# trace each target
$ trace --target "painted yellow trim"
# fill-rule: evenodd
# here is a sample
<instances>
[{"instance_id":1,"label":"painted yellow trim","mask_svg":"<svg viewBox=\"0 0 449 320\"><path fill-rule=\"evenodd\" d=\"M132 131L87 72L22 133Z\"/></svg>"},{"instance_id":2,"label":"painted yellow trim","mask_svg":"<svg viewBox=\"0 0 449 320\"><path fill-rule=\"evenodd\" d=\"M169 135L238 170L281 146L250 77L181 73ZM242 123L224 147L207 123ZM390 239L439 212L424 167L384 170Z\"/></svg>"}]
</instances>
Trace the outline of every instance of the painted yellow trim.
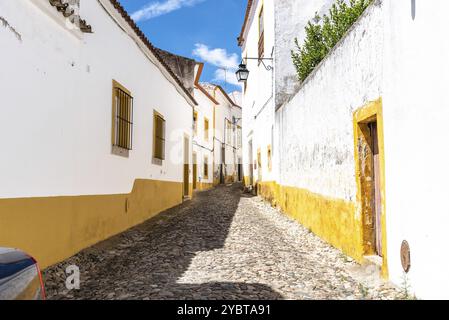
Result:
<instances>
[{"instance_id":1,"label":"painted yellow trim","mask_svg":"<svg viewBox=\"0 0 449 320\"><path fill-rule=\"evenodd\" d=\"M124 86L117 81L116 80L112 80L113 82L113 88L118 88L122 90L129 95L132 96L131 91L130 91Z\"/></svg>"},{"instance_id":2,"label":"painted yellow trim","mask_svg":"<svg viewBox=\"0 0 449 320\"><path fill-rule=\"evenodd\" d=\"M216 132L216 105L214 105L213 110L213 139L212 137L213 150L215 150ZM212 174L214 177L215 171L215 167L216 161L215 156L215 152L212 152Z\"/></svg>"},{"instance_id":3,"label":"painted yellow trim","mask_svg":"<svg viewBox=\"0 0 449 320\"><path fill-rule=\"evenodd\" d=\"M362 203L363 199L361 182L359 178L361 174L361 169L359 159L358 141L361 134L360 124L377 120L381 179L382 209L382 232L383 254L382 276L388 279L386 220L385 179L385 163L383 125L382 98L355 111L353 115L355 171L356 172L357 194L356 202L349 202L344 200L331 198L303 189L280 185L274 182L257 182L257 190L260 195L306 227L323 239L353 258L360 263L365 263L364 257L367 253L364 242L364 229L362 213ZM249 182L249 177L245 175L244 180L246 186ZM260 147L256 152L259 159Z\"/></svg>"},{"instance_id":4,"label":"painted yellow trim","mask_svg":"<svg viewBox=\"0 0 449 320\"><path fill-rule=\"evenodd\" d=\"M335 199L311 192L307 190L298 188L280 185L274 182L263 182L257 184L258 194L277 207L321 238L362 264L363 260L363 249L360 229L361 224L355 213L356 212L355 203L339 199ZM246 177L247 181L250 177Z\"/></svg>"},{"instance_id":5,"label":"painted yellow trim","mask_svg":"<svg viewBox=\"0 0 449 320\"><path fill-rule=\"evenodd\" d=\"M210 130L209 125L209 119L206 117L204 117L204 137L205 141L209 141Z\"/></svg>"},{"instance_id":6,"label":"painted yellow trim","mask_svg":"<svg viewBox=\"0 0 449 320\"><path fill-rule=\"evenodd\" d=\"M163 153L160 158L156 156L156 131L157 117L160 117L164 122L165 120L165 119L163 115L157 111L153 109L153 151L152 155L153 159L158 159L156 160L164 161L165 159L165 146L162 151ZM165 131L164 134L164 141L166 137L165 136Z\"/></svg>"},{"instance_id":7,"label":"painted yellow trim","mask_svg":"<svg viewBox=\"0 0 449 320\"><path fill-rule=\"evenodd\" d=\"M212 189L214 186L214 184L213 183L203 182L199 182L198 184L198 188L194 191L204 191Z\"/></svg>"},{"instance_id":8,"label":"painted yellow trim","mask_svg":"<svg viewBox=\"0 0 449 320\"><path fill-rule=\"evenodd\" d=\"M84 249L141 223L163 211L177 205L182 202L183 186L181 182L170 182L151 180L136 180L131 193L125 194L32 198L14 199L0 199L0 246L5 247L10 247L22 249L37 259L43 269L64 260Z\"/></svg>"},{"instance_id":9,"label":"painted yellow trim","mask_svg":"<svg viewBox=\"0 0 449 320\"><path fill-rule=\"evenodd\" d=\"M243 179L243 184L245 187L249 187L251 185L250 182L250 177L248 176L244 176Z\"/></svg>"},{"instance_id":10,"label":"painted yellow trim","mask_svg":"<svg viewBox=\"0 0 449 320\"><path fill-rule=\"evenodd\" d=\"M271 145L268 145L267 150L267 160L268 164L267 162L268 171L271 172L272 170L272 149Z\"/></svg>"},{"instance_id":11,"label":"painted yellow trim","mask_svg":"<svg viewBox=\"0 0 449 320\"><path fill-rule=\"evenodd\" d=\"M228 184L236 182L235 176L231 175L227 175L226 177L225 175L225 183Z\"/></svg>"},{"instance_id":12,"label":"painted yellow trim","mask_svg":"<svg viewBox=\"0 0 449 320\"><path fill-rule=\"evenodd\" d=\"M183 147L183 163L184 161L183 170L183 196L187 197L192 198L193 192L193 181L191 181L190 176L191 172L190 161L191 153L189 152L193 152L193 147L191 142L190 137L187 133L184 133L183 140L182 139ZM188 150L186 150L186 141L188 146ZM186 188L187 186L187 194L185 194Z\"/></svg>"},{"instance_id":13,"label":"painted yellow trim","mask_svg":"<svg viewBox=\"0 0 449 320\"><path fill-rule=\"evenodd\" d=\"M197 154L194 150L192 153L192 188L194 191L198 189L198 159Z\"/></svg>"},{"instance_id":14,"label":"painted yellow trim","mask_svg":"<svg viewBox=\"0 0 449 320\"><path fill-rule=\"evenodd\" d=\"M112 117L111 122L112 120L111 133L111 145L114 146L116 142L116 114L116 106L115 102L116 96L116 90L114 89L118 88L120 89L130 96L132 96L132 93L125 87L115 80L112 80L112 114L111 112Z\"/></svg>"},{"instance_id":15,"label":"painted yellow trim","mask_svg":"<svg viewBox=\"0 0 449 320\"><path fill-rule=\"evenodd\" d=\"M354 135L354 154L356 175L358 212L357 212L360 217L362 216L362 204L363 198L361 182L360 178L361 174L361 169L359 160L360 158L358 144L359 138L362 133L360 128L360 124L367 123L374 120L377 120L378 136L378 142L380 162L380 170L381 174L380 181L381 186L382 208L381 220L382 230L382 253L383 257L382 272L382 277L388 278L387 244L386 221L386 204L385 181L385 160L384 137L383 110L382 103L382 98L369 103L363 107L355 111L353 115ZM363 233L363 229L360 229L361 233Z\"/></svg>"}]
</instances>

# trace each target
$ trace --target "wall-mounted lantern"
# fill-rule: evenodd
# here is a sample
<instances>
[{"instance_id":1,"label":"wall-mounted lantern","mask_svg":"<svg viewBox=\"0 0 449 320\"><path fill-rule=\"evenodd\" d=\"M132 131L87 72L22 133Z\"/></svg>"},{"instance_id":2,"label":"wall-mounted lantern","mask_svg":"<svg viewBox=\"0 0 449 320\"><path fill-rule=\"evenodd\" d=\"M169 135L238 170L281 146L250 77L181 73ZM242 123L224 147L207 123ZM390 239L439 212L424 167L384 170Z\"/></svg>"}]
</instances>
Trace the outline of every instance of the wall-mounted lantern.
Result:
<instances>
[{"instance_id":1,"label":"wall-mounted lantern","mask_svg":"<svg viewBox=\"0 0 449 320\"><path fill-rule=\"evenodd\" d=\"M236 73L237 79L240 82L246 82L248 79L249 75L249 71L247 68L246 64L243 64L243 63L239 65L239 68Z\"/></svg>"},{"instance_id":2,"label":"wall-mounted lantern","mask_svg":"<svg viewBox=\"0 0 449 320\"><path fill-rule=\"evenodd\" d=\"M237 79L240 82L245 82L248 80L250 71L247 68L247 64L245 60L257 60L264 66L267 71L272 71L273 67L268 65L268 67L264 62L264 60L268 60L271 61L274 59L270 58L244 58L239 66L239 68L236 73Z\"/></svg>"}]
</instances>

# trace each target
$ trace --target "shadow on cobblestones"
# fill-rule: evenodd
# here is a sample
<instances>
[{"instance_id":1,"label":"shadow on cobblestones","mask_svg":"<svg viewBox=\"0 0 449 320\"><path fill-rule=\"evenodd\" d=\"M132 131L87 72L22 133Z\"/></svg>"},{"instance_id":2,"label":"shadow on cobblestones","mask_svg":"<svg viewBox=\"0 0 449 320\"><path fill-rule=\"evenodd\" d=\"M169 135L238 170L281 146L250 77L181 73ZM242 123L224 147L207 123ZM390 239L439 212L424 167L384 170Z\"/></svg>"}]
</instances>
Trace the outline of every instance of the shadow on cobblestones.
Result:
<instances>
[{"instance_id":1,"label":"shadow on cobblestones","mask_svg":"<svg viewBox=\"0 0 449 320\"><path fill-rule=\"evenodd\" d=\"M221 186L215 189L197 194L193 200L164 212L145 223L82 252L62 263L45 270L45 276L48 299L198 299L282 299L281 295L266 285L249 283L219 283L181 284L177 282L189 268L193 258L200 252L222 249L228 236L229 230L242 195L239 184L231 186ZM81 273L81 290L68 291L65 287L65 267L73 264L79 266Z\"/></svg>"}]
</instances>

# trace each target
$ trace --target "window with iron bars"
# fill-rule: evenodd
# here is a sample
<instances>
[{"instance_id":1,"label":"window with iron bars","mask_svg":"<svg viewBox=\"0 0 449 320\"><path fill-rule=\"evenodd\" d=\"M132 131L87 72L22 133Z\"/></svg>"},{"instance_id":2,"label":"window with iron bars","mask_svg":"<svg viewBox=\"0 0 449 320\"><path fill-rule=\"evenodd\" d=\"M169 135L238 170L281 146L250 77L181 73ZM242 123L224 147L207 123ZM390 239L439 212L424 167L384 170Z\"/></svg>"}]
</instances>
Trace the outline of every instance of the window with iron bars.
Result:
<instances>
[{"instance_id":1,"label":"window with iron bars","mask_svg":"<svg viewBox=\"0 0 449 320\"><path fill-rule=\"evenodd\" d=\"M114 146L128 150L132 150L133 136L133 97L129 93L125 91L116 84L114 87L114 131L113 144Z\"/></svg>"},{"instance_id":2,"label":"window with iron bars","mask_svg":"<svg viewBox=\"0 0 449 320\"><path fill-rule=\"evenodd\" d=\"M154 114L154 135L153 146L154 144L153 153L153 158L159 160L165 160L165 145L166 139L165 141L166 122L161 114L160 114L155 111Z\"/></svg>"}]
</instances>

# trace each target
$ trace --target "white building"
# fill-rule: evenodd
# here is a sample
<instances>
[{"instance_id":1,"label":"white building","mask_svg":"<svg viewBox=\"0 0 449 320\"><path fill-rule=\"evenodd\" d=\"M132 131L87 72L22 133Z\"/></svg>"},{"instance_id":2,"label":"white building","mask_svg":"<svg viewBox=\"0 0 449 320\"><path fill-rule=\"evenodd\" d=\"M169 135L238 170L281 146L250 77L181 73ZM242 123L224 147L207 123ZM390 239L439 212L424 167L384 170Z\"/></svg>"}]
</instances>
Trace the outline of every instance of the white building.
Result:
<instances>
[{"instance_id":1,"label":"white building","mask_svg":"<svg viewBox=\"0 0 449 320\"><path fill-rule=\"evenodd\" d=\"M193 190L203 190L208 189L214 186L213 164L214 162L214 145L215 133L214 129L215 119L215 110L219 103L203 88L199 82L204 65L201 63L197 63L196 68L194 96L198 102L198 106L195 108L194 117L194 130L193 151L194 149L193 160L194 165L193 174Z\"/></svg>"},{"instance_id":2,"label":"white building","mask_svg":"<svg viewBox=\"0 0 449 320\"><path fill-rule=\"evenodd\" d=\"M178 76L185 86L193 95L198 104L194 109L193 122L194 137L193 142L193 182L192 189L196 191L204 190L220 184L237 182L243 180L242 159L242 124L241 93L237 92L228 93L219 85L208 83L202 83L201 80L204 64L191 59L158 49L160 54L168 64L173 72Z\"/></svg>"},{"instance_id":3,"label":"white building","mask_svg":"<svg viewBox=\"0 0 449 320\"><path fill-rule=\"evenodd\" d=\"M248 184L252 185L259 181L275 181L277 176L276 167L276 154L274 150L275 123L275 111L298 87L296 72L291 61L291 51L294 47L294 37L302 39L304 35L304 28L315 12L323 12L329 8L333 0L295 1L293 6L291 1L273 1L249 0L243 26L238 41L242 49L242 58L250 73L250 80L245 83L243 91L243 135L244 139L243 160Z\"/></svg>"},{"instance_id":4,"label":"white building","mask_svg":"<svg viewBox=\"0 0 449 320\"><path fill-rule=\"evenodd\" d=\"M35 256L43 267L56 263L95 243L127 229L182 201L185 196L190 196L191 175L192 115L196 102L192 95L168 67L116 0L81 1L79 9L76 0L69 9L59 4L52 6L51 1L30 0L26 1L0 1L0 41L1 45L0 84L3 93L0 107L5 120L0 127L0 133L4 138L4 152L0 158L0 246L20 248Z\"/></svg>"},{"instance_id":5,"label":"white building","mask_svg":"<svg viewBox=\"0 0 449 320\"><path fill-rule=\"evenodd\" d=\"M222 87L217 85L203 84L206 89L211 92L219 104L215 110L215 130L214 148L215 152L214 161L214 176L215 184L222 183L230 183L243 180L241 163L242 155L242 128L241 124L242 116L241 107L236 104L229 96Z\"/></svg>"},{"instance_id":6,"label":"white building","mask_svg":"<svg viewBox=\"0 0 449 320\"><path fill-rule=\"evenodd\" d=\"M252 166L259 193L325 240L362 263L378 263L383 277L403 288L405 282L419 298L447 298L448 275L446 271L448 260L445 256L445 230L449 223L444 200L447 190L449 152L441 146L446 145L445 122L449 115L449 102L444 90L447 77L449 46L442 32L448 29L449 21L443 16L449 7L447 1L376 0L311 75L301 84L294 80L294 70L290 55L294 37L304 38L303 23L329 7L332 1L249 1L244 27L239 40L242 47L242 57L258 57L260 42L264 43L262 56L273 60L263 61L274 69L267 72L257 60L248 60L249 78L243 98L245 176L250 176ZM271 145L271 162L267 149Z\"/></svg>"}]
</instances>

